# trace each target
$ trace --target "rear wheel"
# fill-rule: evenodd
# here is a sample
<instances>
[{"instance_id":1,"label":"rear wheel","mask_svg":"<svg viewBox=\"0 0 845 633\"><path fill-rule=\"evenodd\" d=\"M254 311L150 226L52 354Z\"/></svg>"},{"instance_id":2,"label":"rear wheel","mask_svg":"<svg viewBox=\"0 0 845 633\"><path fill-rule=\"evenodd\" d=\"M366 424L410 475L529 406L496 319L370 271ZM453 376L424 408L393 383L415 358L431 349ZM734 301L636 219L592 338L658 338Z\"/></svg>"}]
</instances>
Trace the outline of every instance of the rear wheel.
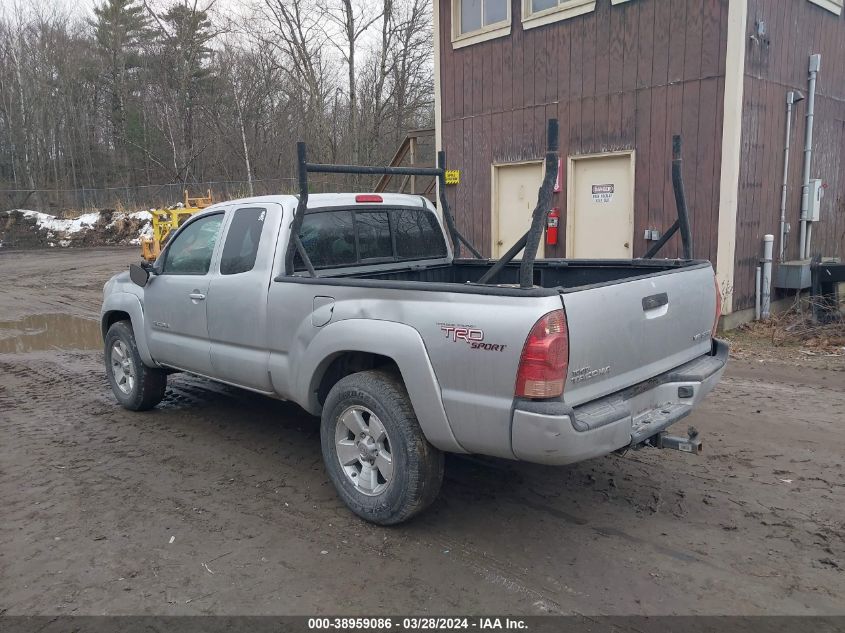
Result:
<instances>
[{"instance_id":1,"label":"rear wheel","mask_svg":"<svg viewBox=\"0 0 845 633\"><path fill-rule=\"evenodd\" d=\"M444 467L443 454L426 440L419 425L404 386L396 376L382 371L367 371L350 375L339 381L329 393L324 406L321 424L322 451L327 471L341 498L354 513L370 522L387 525L403 522L428 507L436 498L442 483Z\"/></svg>"},{"instance_id":2,"label":"rear wheel","mask_svg":"<svg viewBox=\"0 0 845 633\"><path fill-rule=\"evenodd\" d=\"M165 371L145 366L140 357L131 324L127 321L120 321L113 324L109 329L105 339L105 355L106 375L115 397L122 406L130 410L141 411L153 408L164 398L167 379Z\"/></svg>"}]
</instances>

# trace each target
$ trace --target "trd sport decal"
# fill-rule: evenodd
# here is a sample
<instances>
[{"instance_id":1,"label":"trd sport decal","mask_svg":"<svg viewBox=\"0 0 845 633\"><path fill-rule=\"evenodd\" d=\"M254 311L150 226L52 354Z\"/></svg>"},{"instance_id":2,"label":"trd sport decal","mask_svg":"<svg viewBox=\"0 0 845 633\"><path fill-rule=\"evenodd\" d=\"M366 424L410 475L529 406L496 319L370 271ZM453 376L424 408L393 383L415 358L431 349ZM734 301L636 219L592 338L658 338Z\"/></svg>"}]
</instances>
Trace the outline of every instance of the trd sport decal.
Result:
<instances>
[{"instance_id":1,"label":"trd sport decal","mask_svg":"<svg viewBox=\"0 0 845 633\"><path fill-rule=\"evenodd\" d=\"M445 337L452 342L463 342L469 345L471 349L500 352L504 351L507 345L484 342L484 334L483 330L472 326L438 323L440 327L441 331L445 333Z\"/></svg>"}]
</instances>

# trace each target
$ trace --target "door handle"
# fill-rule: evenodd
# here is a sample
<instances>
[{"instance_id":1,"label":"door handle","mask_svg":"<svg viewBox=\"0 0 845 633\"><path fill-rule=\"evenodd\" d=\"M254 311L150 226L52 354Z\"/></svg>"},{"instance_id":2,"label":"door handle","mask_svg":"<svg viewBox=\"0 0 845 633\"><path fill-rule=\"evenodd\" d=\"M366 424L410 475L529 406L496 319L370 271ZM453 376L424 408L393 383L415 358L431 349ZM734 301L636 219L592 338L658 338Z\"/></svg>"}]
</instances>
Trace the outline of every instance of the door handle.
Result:
<instances>
[{"instance_id":1,"label":"door handle","mask_svg":"<svg viewBox=\"0 0 845 633\"><path fill-rule=\"evenodd\" d=\"M644 311L653 310L663 306L668 305L669 301L668 295L666 292L644 297L642 300L642 306Z\"/></svg>"},{"instance_id":2,"label":"door handle","mask_svg":"<svg viewBox=\"0 0 845 633\"><path fill-rule=\"evenodd\" d=\"M206 295L198 292L192 292L189 296L191 300L196 301L201 301L206 299Z\"/></svg>"}]
</instances>

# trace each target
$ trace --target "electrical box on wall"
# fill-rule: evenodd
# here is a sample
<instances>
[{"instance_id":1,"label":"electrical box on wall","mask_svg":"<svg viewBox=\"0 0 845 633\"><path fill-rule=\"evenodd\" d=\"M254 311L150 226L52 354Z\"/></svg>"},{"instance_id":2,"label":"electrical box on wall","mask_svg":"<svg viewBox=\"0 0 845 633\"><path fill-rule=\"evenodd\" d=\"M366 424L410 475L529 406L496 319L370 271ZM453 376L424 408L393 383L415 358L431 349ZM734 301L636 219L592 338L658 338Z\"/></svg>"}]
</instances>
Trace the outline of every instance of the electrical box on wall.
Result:
<instances>
[{"instance_id":1,"label":"electrical box on wall","mask_svg":"<svg viewBox=\"0 0 845 633\"><path fill-rule=\"evenodd\" d=\"M824 195L824 187L822 179L815 179L810 181L809 202L809 206L807 214L807 220L814 222L820 222L820 213L821 201Z\"/></svg>"}]
</instances>

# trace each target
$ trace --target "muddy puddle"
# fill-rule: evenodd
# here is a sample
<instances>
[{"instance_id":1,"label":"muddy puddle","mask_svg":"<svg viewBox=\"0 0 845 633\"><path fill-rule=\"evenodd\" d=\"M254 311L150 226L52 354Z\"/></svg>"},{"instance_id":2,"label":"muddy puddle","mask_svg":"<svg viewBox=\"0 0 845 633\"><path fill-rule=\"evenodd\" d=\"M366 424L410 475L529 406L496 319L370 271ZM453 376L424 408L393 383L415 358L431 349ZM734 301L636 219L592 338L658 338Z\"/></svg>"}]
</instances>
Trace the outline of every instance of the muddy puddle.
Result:
<instances>
[{"instance_id":1,"label":"muddy puddle","mask_svg":"<svg viewBox=\"0 0 845 633\"><path fill-rule=\"evenodd\" d=\"M98 321L64 314L43 314L41 315L32 315L16 321L0 321L0 353L20 353L55 349L68 350L93 350L102 348L102 341Z\"/></svg>"}]
</instances>

